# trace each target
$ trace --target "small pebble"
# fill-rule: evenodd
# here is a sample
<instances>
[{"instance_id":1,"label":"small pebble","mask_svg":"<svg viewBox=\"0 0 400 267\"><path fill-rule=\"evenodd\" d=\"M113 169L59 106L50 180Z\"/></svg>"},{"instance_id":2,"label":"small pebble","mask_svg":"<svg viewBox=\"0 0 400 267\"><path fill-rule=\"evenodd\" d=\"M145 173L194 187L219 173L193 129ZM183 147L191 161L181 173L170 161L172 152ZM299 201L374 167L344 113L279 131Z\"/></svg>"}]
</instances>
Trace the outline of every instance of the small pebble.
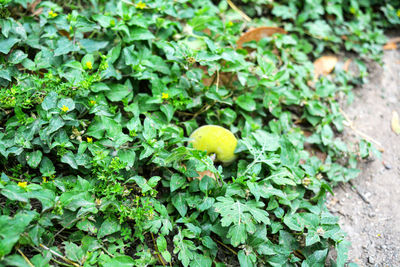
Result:
<instances>
[{"instance_id":1,"label":"small pebble","mask_svg":"<svg viewBox=\"0 0 400 267\"><path fill-rule=\"evenodd\" d=\"M372 264L374 264L375 263L375 259L371 256L368 257L368 262Z\"/></svg>"},{"instance_id":2,"label":"small pebble","mask_svg":"<svg viewBox=\"0 0 400 267\"><path fill-rule=\"evenodd\" d=\"M377 215L373 212L371 212L367 215L370 215L368 216L372 218L376 216Z\"/></svg>"},{"instance_id":3,"label":"small pebble","mask_svg":"<svg viewBox=\"0 0 400 267\"><path fill-rule=\"evenodd\" d=\"M388 163L384 161L382 161L383 165L384 165L385 169L389 170L392 169L392 166Z\"/></svg>"}]
</instances>

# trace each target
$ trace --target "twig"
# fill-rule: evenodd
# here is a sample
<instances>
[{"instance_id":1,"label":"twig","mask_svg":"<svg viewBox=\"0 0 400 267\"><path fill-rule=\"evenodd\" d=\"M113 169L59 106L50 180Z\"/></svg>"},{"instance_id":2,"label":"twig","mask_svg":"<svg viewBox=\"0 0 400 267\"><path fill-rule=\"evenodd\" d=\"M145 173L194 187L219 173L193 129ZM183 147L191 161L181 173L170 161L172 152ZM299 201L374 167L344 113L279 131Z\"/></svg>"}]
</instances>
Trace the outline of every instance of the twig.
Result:
<instances>
[{"instance_id":1,"label":"twig","mask_svg":"<svg viewBox=\"0 0 400 267\"><path fill-rule=\"evenodd\" d=\"M135 5L133 3L126 0L122 0L120 1L129 5Z\"/></svg>"},{"instance_id":2,"label":"twig","mask_svg":"<svg viewBox=\"0 0 400 267\"><path fill-rule=\"evenodd\" d=\"M216 88L216 92L218 92L219 86L220 75L219 74L219 70L217 70L217 75Z\"/></svg>"},{"instance_id":3,"label":"twig","mask_svg":"<svg viewBox=\"0 0 400 267\"><path fill-rule=\"evenodd\" d=\"M164 267L166 266L162 257L161 258L160 251L159 253L158 247L154 238L154 237L153 233L150 232L153 242L155 250L156 250L156 253L160 261Z\"/></svg>"},{"instance_id":4,"label":"twig","mask_svg":"<svg viewBox=\"0 0 400 267\"><path fill-rule=\"evenodd\" d=\"M217 239L214 239L213 237L214 242L215 241L227 249L235 255L237 256L237 252L235 251L225 244Z\"/></svg>"},{"instance_id":5,"label":"twig","mask_svg":"<svg viewBox=\"0 0 400 267\"><path fill-rule=\"evenodd\" d=\"M365 139L373 143L379 147L378 149L380 152L384 152L384 148L383 145L371 137L355 128L354 124L347 115L340 107L339 110L341 114L342 114L347 122L349 127L356 133Z\"/></svg>"},{"instance_id":6,"label":"twig","mask_svg":"<svg viewBox=\"0 0 400 267\"><path fill-rule=\"evenodd\" d=\"M108 253L107 249L102 246L101 249L112 258L116 257L115 256L109 252Z\"/></svg>"},{"instance_id":7,"label":"twig","mask_svg":"<svg viewBox=\"0 0 400 267\"><path fill-rule=\"evenodd\" d=\"M350 180L349 183L351 186L352 190L354 190L360 197L365 203L370 205L371 204L369 200L359 191L357 187L356 188Z\"/></svg>"},{"instance_id":8,"label":"twig","mask_svg":"<svg viewBox=\"0 0 400 267\"><path fill-rule=\"evenodd\" d=\"M84 216L86 216L87 213L84 214L73 220L66 225L53 236L50 240L48 244L49 246L50 244L53 240L55 240L56 235L57 236L69 226L79 220Z\"/></svg>"},{"instance_id":9,"label":"twig","mask_svg":"<svg viewBox=\"0 0 400 267\"><path fill-rule=\"evenodd\" d=\"M34 267L34 266L30 261L25 255L18 247L17 250L21 255L30 267Z\"/></svg>"},{"instance_id":10,"label":"twig","mask_svg":"<svg viewBox=\"0 0 400 267\"><path fill-rule=\"evenodd\" d=\"M81 265L74 262L70 260L49 248L42 244L39 244L39 246L46 250L50 252L54 255L62 259L66 262L76 267L81 267Z\"/></svg>"},{"instance_id":11,"label":"twig","mask_svg":"<svg viewBox=\"0 0 400 267\"><path fill-rule=\"evenodd\" d=\"M240 14L246 21L251 22L251 18L249 17L234 4L231 0L227 0L228 5L234 10Z\"/></svg>"}]
</instances>

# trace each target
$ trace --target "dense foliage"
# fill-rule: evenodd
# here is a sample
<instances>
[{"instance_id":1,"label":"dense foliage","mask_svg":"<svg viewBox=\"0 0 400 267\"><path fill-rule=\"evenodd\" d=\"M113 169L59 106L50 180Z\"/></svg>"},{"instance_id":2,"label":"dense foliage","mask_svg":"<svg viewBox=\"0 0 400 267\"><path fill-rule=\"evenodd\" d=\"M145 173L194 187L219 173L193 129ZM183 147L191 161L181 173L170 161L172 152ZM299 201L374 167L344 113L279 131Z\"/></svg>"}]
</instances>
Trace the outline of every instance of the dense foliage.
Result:
<instances>
[{"instance_id":1,"label":"dense foliage","mask_svg":"<svg viewBox=\"0 0 400 267\"><path fill-rule=\"evenodd\" d=\"M324 52L354 51L359 57L379 59L385 38L382 30L400 24L400 5L397 1L299 0L265 1L259 0L233 1L253 19L249 23L225 1L189 0L161 0L133 2L129 0L52 1L0 0L0 219L0 265L13 266L145 266L149 265L218 266L232 265L251 266L323 266L331 249L338 253L328 264L343 266L346 261L347 243L335 217L325 208L325 196L334 184L352 179L358 174L357 159L368 157L374 148L365 139L356 144L346 144L340 137L344 120L337 100L346 94L351 100L351 89L365 80L368 69L360 59L355 61L356 72L346 72L338 64L334 74L313 81L313 60ZM231 130L239 140L236 161L228 166L215 162L204 152L195 150L187 143L188 137L195 129L204 124L220 125ZM283 27L288 32L247 44L246 49L237 49L236 42L245 29L262 25ZM217 178L192 179L205 170L211 171Z\"/></svg>"}]
</instances>

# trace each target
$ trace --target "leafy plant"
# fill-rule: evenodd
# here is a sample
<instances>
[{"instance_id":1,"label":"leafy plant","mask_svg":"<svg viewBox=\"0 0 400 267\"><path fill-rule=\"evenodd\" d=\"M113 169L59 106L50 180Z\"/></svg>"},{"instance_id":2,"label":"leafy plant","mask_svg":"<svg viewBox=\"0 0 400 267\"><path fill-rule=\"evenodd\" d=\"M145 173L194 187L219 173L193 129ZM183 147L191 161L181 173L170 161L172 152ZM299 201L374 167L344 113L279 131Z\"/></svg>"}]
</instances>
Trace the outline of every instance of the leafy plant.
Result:
<instances>
[{"instance_id":1,"label":"leafy plant","mask_svg":"<svg viewBox=\"0 0 400 267\"><path fill-rule=\"evenodd\" d=\"M358 173L357 160L368 157L375 150L369 142L361 140L357 146L345 143L340 136L344 120L337 100L344 95L352 98L351 88L365 81L367 70L361 60L355 62L360 73L354 74L337 67L332 75L314 80L313 59L326 51L350 51L379 60L384 29L398 24L398 5L371 1L275 1L271 4L250 0L236 5L254 18L249 24L224 1L218 3L200 0L166 1L44 1L34 4L27 0L1 1L0 74L0 264L18 266L80 265L85 266L146 266L150 265L221 266L228 264L245 266L282 265L323 266L331 249L337 250L336 267L346 264L347 243L335 217L326 209L325 193L332 193L331 186L354 178ZM218 125L230 130L238 140L235 161L228 165L217 163L204 151L194 149L188 138L195 129L205 124ZM243 29L259 25L283 26L287 32L245 44L237 50L236 43ZM207 171L219 179L206 175L201 179L192 179Z\"/></svg>"}]
</instances>

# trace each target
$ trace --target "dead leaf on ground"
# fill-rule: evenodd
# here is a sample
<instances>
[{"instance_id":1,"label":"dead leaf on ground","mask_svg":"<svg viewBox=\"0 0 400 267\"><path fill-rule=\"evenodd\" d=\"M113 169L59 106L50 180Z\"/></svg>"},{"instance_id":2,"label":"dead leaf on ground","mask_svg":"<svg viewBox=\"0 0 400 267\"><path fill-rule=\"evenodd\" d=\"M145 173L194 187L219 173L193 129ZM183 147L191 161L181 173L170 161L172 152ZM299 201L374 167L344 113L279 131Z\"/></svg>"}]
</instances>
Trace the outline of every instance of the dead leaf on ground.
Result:
<instances>
[{"instance_id":1,"label":"dead leaf on ground","mask_svg":"<svg viewBox=\"0 0 400 267\"><path fill-rule=\"evenodd\" d=\"M338 61L338 57L334 56L323 56L319 58L313 63L314 65L314 79L317 79L320 75L324 75L325 76L331 73L334 69Z\"/></svg>"},{"instance_id":2,"label":"dead leaf on ground","mask_svg":"<svg viewBox=\"0 0 400 267\"><path fill-rule=\"evenodd\" d=\"M70 40L73 39L69 36L71 35L66 31L61 29L62 30L58 30L58 33L62 36L66 37Z\"/></svg>"},{"instance_id":3,"label":"dead leaf on ground","mask_svg":"<svg viewBox=\"0 0 400 267\"><path fill-rule=\"evenodd\" d=\"M198 177L194 177L200 180L205 176L207 175L208 176L214 179L214 180L216 179L215 174L208 170L202 172L198 172L199 176Z\"/></svg>"},{"instance_id":4,"label":"dead leaf on ground","mask_svg":"<svg viewBox=\"0 0 400 267\"><path fill-rule=\"evenodd\" d=\"M343 70L346 72L348 72L350 64L352 61L351 59L347 59L343 65Z\"/></svg>"},{"instance_id":5,"label":"dead leaf on ground","mask_svg":"<svg viewBox=\"0 0 400 267\"><path fill-rule=\"evenodd\" d=\"M32 15L36 16L42 13L43 9L44 8L40 8L36 10L37 5L41 3L42 0L36 0L30 4L28 4L30 12L32 13Z\"/></svg>"},{"instance_id":6,"label":"dead leaf on ground","mask_svg":"<svg viewBox=\"0 0 400 267\"><path fill-rule=\"evenodd\" d=\"M215 174L208 170L200 172L199 171L197 172L199 176L192 178L188 177L188 180L191 181L194 179L198 179L200 180L205 176L207 175L208 176L214 179L215 181L216 179ZM182 165L185 169L186 171L186 165L182 164Z\"/></svg>"},{"instance_id":7,"label":"dead leaf on ground","mask_svg":"<svg viewBox=\"0 0 400 267\"><path fill-rule=\"evenodd\" d=\"M400 133L400 129L399 116L397 112L396 111L392 111L391 127L392 127L393 132L397 134L398 136Z\"/></svg>"},{"instance_id":8,"label":"dead leaf on ground","mask_svg":"<svg viewBox=\"0 0 400 267\"><path fill-rule=\"evenodd\" d=\"M252 29L248 31L241 36L237 42L237 44L238 48L242 48L242 45L247 42L254 41L260 41L262 38L269 37L276 33L286 34L287 33L284 29L277 27L272 27L262 26L264 27L260 27Z\"/></svg>"},{"instance_id":9,"label":"dead leaf on ground","mask_svg":"<svg viewBox=\"0 0 400 267\"><path fill-rule=\"evenodd\" d=\"M397 48L397 43L399 43L400 41L400 37L396 37L391 39L383 46L383 50L396 50Z\"/></svg>"},{"instance_id":10,"label":"dead leaf on ground","mask_svg":"<svg viewBox=\"0 0 400 267\"><path fill-rule=\"evenodd\" d=\"M386 43L383 47L383 50L396 50L397 48L397 47L396 43L391 43L390 42Z\"/></svg>"}]
</instances>

